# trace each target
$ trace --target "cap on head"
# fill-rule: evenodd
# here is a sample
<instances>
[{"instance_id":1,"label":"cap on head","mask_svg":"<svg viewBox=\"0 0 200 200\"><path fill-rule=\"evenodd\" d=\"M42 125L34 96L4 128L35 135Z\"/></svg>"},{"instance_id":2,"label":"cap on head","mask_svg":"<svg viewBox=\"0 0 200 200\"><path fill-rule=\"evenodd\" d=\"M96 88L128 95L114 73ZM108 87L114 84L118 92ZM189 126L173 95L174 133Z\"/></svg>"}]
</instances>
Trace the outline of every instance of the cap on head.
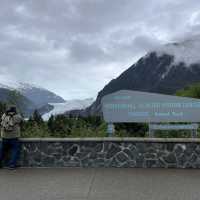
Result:
<instances>
[{"instance_id":1,"label":"cap on head","mask_svg":"<svg viewBox=\"0 0 200 200\"><path fill-rule=\"evenodd\" d=\"M8 107L6 111L8 113L12 112L15 113L17 112L17 109L15 105L12 105L8 106Z\"/></svg>"}]
</instances>

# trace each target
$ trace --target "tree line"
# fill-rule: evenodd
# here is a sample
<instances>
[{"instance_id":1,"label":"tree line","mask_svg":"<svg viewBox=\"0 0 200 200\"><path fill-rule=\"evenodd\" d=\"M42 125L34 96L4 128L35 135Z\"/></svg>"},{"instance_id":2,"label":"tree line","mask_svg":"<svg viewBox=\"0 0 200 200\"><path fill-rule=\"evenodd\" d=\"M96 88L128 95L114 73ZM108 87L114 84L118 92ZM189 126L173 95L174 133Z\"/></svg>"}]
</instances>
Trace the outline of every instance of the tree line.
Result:
<instances>
[{"instance_id":1,"label":"tree line","mask_svg":"<svg viewBox=\"0 0 200 200\"><path fill-rule=\"evenodd\" d=\"M61 115L51 116L48 121L44 121L41 116L37 110L35 110L28 120L24 121L22 124L22 137L107 137L107 125L105 121L101 117L97 116L91 116L85 117L77 116L77 117ZM114 125L116 131L114 136L125 137L146 137L148 132L148 124L136 123L118 123ZM200 83L195 84L185 88L176 92L176 95L181 96L197 98L200 98ZM180 131L168 131L160 133L158 130L157 135L159 137L190 137L190 134L188 132ZM0 102L0 115L2 116L6 109L6 103Z\"/></svg>"}]
</instances>

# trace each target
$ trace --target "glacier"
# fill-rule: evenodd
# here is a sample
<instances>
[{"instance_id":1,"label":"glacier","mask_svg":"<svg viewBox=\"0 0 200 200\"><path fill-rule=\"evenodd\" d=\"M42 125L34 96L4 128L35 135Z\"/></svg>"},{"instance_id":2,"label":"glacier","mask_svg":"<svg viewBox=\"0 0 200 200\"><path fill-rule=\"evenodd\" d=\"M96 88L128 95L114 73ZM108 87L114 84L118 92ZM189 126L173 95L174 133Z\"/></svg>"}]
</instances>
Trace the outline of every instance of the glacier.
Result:
<instances>
[{"instance_id":1,"label":"glacier","mask_svg":"<svg viewBox=\"0 0 200 200\"><path fill-rule=\"evenodd\" d=\"M64 103L49 103L50 106L51 104L54 108L50 112L46 113L43 115L42 116L43 120L46 121L52 116L50 115L56 115L63 114L67 111L78 109L84 109L90 106L94 101L94 99L92 98L87 98L89 99L77 100L69 100Z\"/></svg>"}]
</instances>

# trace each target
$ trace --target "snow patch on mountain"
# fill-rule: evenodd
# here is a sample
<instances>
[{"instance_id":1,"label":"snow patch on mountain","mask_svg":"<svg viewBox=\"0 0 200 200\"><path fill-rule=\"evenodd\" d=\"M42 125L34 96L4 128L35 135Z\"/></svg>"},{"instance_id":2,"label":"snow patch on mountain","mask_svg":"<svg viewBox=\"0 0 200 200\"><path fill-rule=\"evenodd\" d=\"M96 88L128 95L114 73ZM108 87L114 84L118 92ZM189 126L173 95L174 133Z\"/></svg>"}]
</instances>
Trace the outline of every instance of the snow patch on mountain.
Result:
<instances>
[{"instance_id":1,"label":"snow patch on mountain","mask_svg":"<svg viewBox=\"0 0 200 200\"><path fill-rule=\"evenodd\" d=\"M21 85L17 82L13 81L2 80L0 79L1 84L0 82L0 88L3 88L11 90L15 90Z\"/></svg>"},{"instance_id":2,"label":"snow patch on mountain","mask_svg":"<svg viewBox=\"0 0 200 200\"><path fill-rule=\"evenodd\" d=\"M196 36L194 37L178 43L173 43L165 45L159 47L154 51L156 52L158 57L160 57L164 54L166 54L174 56L174 65L178 64L182 62L186 64L188 67L192 64L195 64L200 63L200 54L199 56L200 48L200 36Z\"/></svg>"},{"instance_id":3,"label":"snow patch on mountain","mask_svg":"<svg viewBox=\"0 0 200 200\"><path fill-rule=\"evenodd\" d=\"M15 81L10 79L5 79L0 76L0 88L5 88L11 90L16 90L26 97L35 104L35 106L39 108L49 103L64 103L65 101L63 98L51 91L35 84L25 83L19 81Z\"/></svg>"},{"instance_id":4,"label":"snow patch on mountain","mask_svg":"<svg viewBox=\"0 0 200 200\"><path fill-rule=\"evenodd\" d=\"M171 69L173 66L173 64L172 64L170 65L169 65L165 72L161 75L161 79L165 79L165 77L169 74Z\"/></svg>"},{"instance_id":5,"label":"snow patch on mountain","mask_svg":"<svg viewBox=\"0 0 200 200\"><path fill-rule=\"evenodd\" d=\"M22 90L30 90L35 88L43 90L45 89L37 85L33 84L19 82L18 87L17 85L17 89Z\"/></svg>"},{"instance_id":6,"label":"snow patch on mountain","mask_svg":"<svg viewBox=\"0 0 200 200\"><path fill-rule=\"evenodd\" d=\"M91 105L92 104L94 100L93 98L88 98L90 99L80 100L69 100L64 103L50 103L48 104L54 106L54 109L49 112L44 114L42 117L46 122L50 117L52 115L56 115L63 114L67 111L73 110L76 109L84 109Z\"/></svg>"},{"instance_id":7,"label":"snow patch on mountain","mask_svg":"<svg viewBox=\"0 0 200 200\"><path fill-rule=\"evenodd\" d=\"M34 84L24 83L12 80L8 80L2 79L1 78L0 76L0 88L4 88L12 90L19 90L17 91L26 90L30 90L34 88L37 88L42 90L43 88L39 86Z\"/></svg>"}]
</instances>

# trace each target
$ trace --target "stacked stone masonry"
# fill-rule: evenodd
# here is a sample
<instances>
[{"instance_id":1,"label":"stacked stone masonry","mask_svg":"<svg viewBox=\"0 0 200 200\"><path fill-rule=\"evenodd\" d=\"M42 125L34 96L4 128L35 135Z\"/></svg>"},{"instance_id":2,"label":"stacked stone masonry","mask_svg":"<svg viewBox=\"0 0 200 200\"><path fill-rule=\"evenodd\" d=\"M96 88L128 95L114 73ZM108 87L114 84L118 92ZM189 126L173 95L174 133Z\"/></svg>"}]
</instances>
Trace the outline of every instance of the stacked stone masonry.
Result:
<instances>
[{"instance_id":1,"label":"stacked stone masonry","mask_svg":"<svg viewBox=\"0 0 200 200\"><path fill-rule=\"evenodd\" d=\"M80 139L74 138L76 139L21 139L22 147L21 152L20 165L24 167L116 167L139 168L200 168L200 139L170 139L136 138L88 138Z\"/></svg>"}]
</instances>

